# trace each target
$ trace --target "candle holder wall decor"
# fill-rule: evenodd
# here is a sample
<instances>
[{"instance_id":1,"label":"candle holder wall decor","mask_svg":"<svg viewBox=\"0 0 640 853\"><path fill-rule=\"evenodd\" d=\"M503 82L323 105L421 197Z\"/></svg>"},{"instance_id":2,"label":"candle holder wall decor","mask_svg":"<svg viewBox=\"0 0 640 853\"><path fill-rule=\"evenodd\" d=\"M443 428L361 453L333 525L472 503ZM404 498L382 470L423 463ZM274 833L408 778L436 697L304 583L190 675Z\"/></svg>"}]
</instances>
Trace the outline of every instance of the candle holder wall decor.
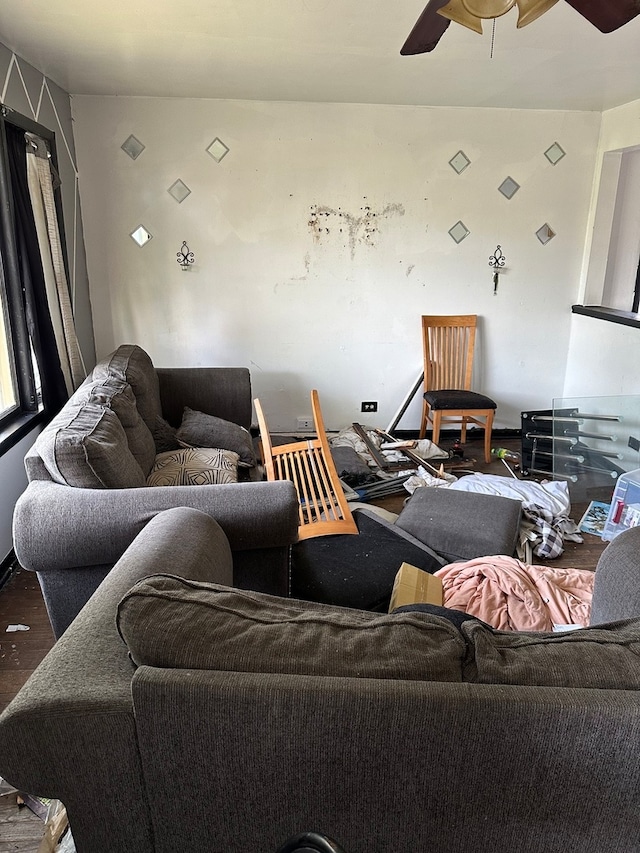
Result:
<instances>
[{"instance_id":1,"label":"candle holder wall decor","mask_svg":"<svg viewBox=\"0 0 640 853\"><path fill-rule=\"evenodd\" d=\"M189 248L185 241L183 241L181 249L177 254L177 261L181 266L182 270L185 271L189 269L191 265L193 265L195 261L195 257L193 252Z\"/></svg>"},{"instance_id":2,"label":"candle holder wall decor","mask_svg":"<svg viewBox=\"0 0 640 853\"><path fill-rule=\"evenodd\" d=\"M504 267L506 259L506 256L502 253L501 246L497 245L496 249L489 259L489 265L494 268L493 278L494 290L494 295L497 295L498 284L499 280L499 274L504 271Z\"/></svg>"}]
</instances>

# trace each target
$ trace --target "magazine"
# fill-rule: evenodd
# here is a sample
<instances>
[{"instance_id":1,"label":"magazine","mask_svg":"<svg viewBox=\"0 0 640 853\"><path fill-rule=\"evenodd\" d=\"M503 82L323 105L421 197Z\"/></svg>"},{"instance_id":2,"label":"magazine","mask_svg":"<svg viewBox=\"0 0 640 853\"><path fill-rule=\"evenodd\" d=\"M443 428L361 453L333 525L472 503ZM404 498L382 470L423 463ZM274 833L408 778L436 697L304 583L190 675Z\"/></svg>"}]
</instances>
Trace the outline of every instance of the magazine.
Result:
<instances>
[{"instance_id":1,"label":"magazine","mask_svg":"<svg viewBox=\"0 0 640 853\"><path fill-rule=\"evenodd\" d=\"M591 501L586 511L580 520L579 527L580 532L590 533L601 537L607 520L611 504L599 501Z\"/></svg>"}]
</instances>

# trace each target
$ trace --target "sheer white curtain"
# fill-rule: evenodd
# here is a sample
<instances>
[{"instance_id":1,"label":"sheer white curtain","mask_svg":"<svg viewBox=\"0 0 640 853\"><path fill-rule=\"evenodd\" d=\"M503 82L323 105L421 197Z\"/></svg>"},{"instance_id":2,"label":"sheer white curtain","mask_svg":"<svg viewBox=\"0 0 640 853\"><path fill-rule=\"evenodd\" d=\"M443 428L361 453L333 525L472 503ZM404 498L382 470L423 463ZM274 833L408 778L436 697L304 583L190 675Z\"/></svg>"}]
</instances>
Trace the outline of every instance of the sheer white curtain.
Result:
<instances>
[{"instance_id":1,"label":"sheer white curtain","mask_svg":"<svg viewBox=\"0 0 640 853\"><path fill-rule=\"evenodd\" d=\"M51 316L60 362L69 394L79 386L86 376L86 370L78 343L63 257L54 196L53 178L48 149L44 140L33 133L25 133L27 156L27 178L44 273L48 305Z\"/></svg>"}]
</instances>

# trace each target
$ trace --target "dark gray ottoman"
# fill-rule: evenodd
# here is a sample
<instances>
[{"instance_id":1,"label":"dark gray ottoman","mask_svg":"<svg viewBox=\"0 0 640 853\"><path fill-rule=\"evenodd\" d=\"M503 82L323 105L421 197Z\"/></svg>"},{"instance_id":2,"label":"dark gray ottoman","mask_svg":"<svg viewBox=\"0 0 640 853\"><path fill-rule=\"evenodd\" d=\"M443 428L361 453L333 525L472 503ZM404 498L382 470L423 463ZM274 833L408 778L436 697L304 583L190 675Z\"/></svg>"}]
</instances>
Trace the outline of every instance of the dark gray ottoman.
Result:
<instances>
[{"instance_id":1,"label":"dark gray ottoman","mask_svg":"<svg viewBox=\"0 0 640 853\"><path fill-rule=\"evenodd\" d=\"M408 501L397 519L395 526L405 531L431 548L450 562L461 561L489 555L501 555L512 556L516 548L522 506L520 501L511 498L438 488L422 487L417 489Z\"/></svg>"}]
</instances>

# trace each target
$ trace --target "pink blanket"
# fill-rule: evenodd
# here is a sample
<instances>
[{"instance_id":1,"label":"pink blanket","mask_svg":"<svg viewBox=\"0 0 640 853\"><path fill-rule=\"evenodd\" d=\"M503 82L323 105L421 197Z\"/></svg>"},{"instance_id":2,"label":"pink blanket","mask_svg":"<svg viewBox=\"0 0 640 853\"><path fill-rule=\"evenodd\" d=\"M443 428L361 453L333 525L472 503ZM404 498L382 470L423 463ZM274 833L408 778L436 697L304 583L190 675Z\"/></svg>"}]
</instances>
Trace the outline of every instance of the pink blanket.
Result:
<instances>
[{"instance_id":1,"label":"pink blanket","mask_svg":"<svg viewBox=\"0 0 640 853\"><path fill-rule=\"evenodd\" d=\"M447 565L436 573L443 581L444 605L476 616L496 628L503 630L528 630L551 631L554 624L572 624L585 626L589 624L594 575L592 571L573 568L556 568L528 565L508 556L490 556Z\"/></svg>"}]
</instances>

